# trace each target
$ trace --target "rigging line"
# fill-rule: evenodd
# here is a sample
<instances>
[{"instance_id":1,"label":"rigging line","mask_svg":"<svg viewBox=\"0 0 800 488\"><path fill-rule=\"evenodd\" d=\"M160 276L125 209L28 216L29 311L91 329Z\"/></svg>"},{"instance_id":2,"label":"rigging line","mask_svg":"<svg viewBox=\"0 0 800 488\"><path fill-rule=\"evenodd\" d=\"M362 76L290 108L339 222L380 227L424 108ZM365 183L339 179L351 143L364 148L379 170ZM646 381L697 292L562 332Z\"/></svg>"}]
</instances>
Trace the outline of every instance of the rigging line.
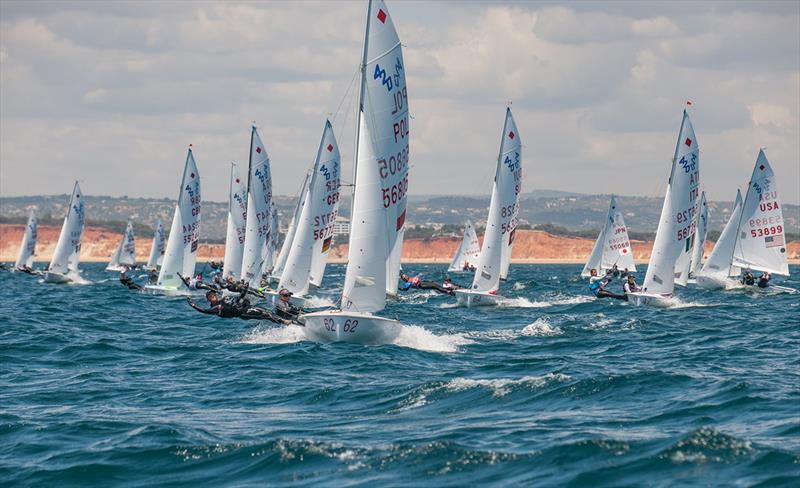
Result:
<instances>
[{"instance_id":1,"label":"rigging line","mask_svg":"<svg viewBox=\"0 0 800 488\"><path fill-rule=\"evenodd\" d=\"M360 73L360 68L355 70L353 77L350 82L342 98L339 103L335 112L333 116L333 124L335 125L336 120L341 110L343 104L346 99L350 99L353 98L348 96L355 85L355 82L359 73Z\"/></svg>"}]
</instances>

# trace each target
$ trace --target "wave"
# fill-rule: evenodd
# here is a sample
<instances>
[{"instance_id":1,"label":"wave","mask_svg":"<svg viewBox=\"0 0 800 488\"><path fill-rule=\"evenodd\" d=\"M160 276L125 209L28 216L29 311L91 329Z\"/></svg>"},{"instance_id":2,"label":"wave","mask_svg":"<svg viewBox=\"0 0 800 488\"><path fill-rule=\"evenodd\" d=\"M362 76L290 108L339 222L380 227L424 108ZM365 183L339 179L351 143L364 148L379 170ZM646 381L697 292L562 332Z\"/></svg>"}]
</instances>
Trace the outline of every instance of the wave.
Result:
<instances>
[{"instance_id":1,"label":"wave","mask_svg":"<svg viewBox=\"0 0 800 488\"><path fill-rule=\"evenodd\" d=\"M449 334L437 335L421 326L409 325L403 325L400 334L392 343L396 345L429 352L434 352L451 353L458 352L460 346L472 344L475 342L461 334Z\"/></svg>"},{"instance_id":2,"label":"wave","mask_svg":"<svg viewBox=\"0 0 800 488\"><path fill-rule=\"evenodd\" d=\"M305 307L313 309L320 308L333 308L337 305L331 298L327 297L313 295L305 299Z\"/></svg>"},{"instance_id":3,"label":"wave","mask_svg":"<svg viewBox=\"0 0 800 488\"><path fill-rule=\"evenodd\" d=\"M522 290L526 288L526 285L520 282L515 282L512 288L513 290L518 291Z\"/></svg>"},{"instance_id":4,"label":"wave","mask_svg":"<svg viewBox=\"0 0 800 488\"><path fill-rule=\"evenodd\" d=\"M551 325L547 317L541 317L532 323L524 327L521 332L521 336L534 336L538 337L545 336L551 336L562 335L563 331L557 326Z\"/></svg>"},{"instance_id":5,"label":"wave","mask_svg":"<svg viewBox=\"0 0 800 488\"><path fill-rule=\"evenodd\" d=\"M288 325L286 326L258 326L241 337L238 342L246 344L285 344L294 343L307 340L307 338L303 327L295 325Z\"/></svg>"}]
</instances>

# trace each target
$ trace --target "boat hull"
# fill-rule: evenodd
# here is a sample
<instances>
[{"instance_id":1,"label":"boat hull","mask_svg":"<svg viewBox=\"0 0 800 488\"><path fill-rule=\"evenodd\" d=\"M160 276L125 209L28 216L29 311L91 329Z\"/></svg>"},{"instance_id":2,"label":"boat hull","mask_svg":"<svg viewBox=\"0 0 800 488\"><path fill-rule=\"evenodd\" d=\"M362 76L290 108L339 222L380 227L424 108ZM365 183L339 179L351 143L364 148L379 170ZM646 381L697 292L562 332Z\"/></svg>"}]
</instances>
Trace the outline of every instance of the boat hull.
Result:
<instances>
[{"instance_id":1,"label":"boat hull","mask_svg":"<svg viewBox=\"0 0 800 488\"><path fill-rule=\"evenodd\" d=\"M481 292L470 290L455 290L455 294L458 306L470 307L485 306L495 306L504 298L496 294L485 292Z\"/></svg>"},{"instance_id":2,"label":"boat hull","mask_svg":"<svg viewBox=\"0 0 800 488\"><path fill-rule=\"evenodd\" d=\"M649 306L661 308L665 308L671 306L674 302L673 295L662 295L642 293L636 292L638 293L627 293L628 301L637 306Z\"/></svg>"},{"instance_id":3,"label":"boat hull","mask_svg":"<svg viewBox=\"0 0 800 488\"><path fill-rule=\"evenodd\" d=\"M193 291L188 289L185 287L180 287L165 285L145 285L144 290L146 292L154 295L177 296L188 296L199 295L205 293L201 290L197 290Z\"/></svg>"},{"instance_id":4,"label":"boat hull","mask_svg":"<svg viewBox=\"0 0 800 488\"><path fill-rule=\"evenodd\" d=\"M696 277L697 281L697 285L702 288L709 290L727 290L743 288L744 285L738 280L728 277L722 276L699 275Z\"/></svg>"},{"instance_id":5,"label":"boat hull","mask_svg":"<svg viewBox=\"0 0 800 488\"><path fill-rule=\"evenodd\" d=\"M381 317L366 313L348 312L336 310L316 312L301 316L305 321L305 332L308 339L319 342L349 342L370 345L387 344L391 343L399 336L402 329L402 324L395 320Z\"/></svg>"},{"instance_id":6,"label":"boat hull","mask_svg":"<svg viewBox=\"0 0 800 488\"><path fill-rule=\"evenodd\" d=\"M46 283L61 284L69 283L73 281L72 277L68 274L64 274L53 272L48 271L44 273L44 277L43 281Z\"/></svg>"}]
</instances>

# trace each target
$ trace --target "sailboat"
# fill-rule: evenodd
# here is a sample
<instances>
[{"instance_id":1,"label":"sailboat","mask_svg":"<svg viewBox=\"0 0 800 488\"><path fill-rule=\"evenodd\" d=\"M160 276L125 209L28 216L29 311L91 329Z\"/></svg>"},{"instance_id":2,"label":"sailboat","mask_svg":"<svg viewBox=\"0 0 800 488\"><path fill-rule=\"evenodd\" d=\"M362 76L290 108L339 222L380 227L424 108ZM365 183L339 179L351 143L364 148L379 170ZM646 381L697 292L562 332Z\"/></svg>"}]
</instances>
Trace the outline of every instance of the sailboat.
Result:
<instances>
[{"instance_id":1,"label":"sailboat","mask_svg":"<svg viewBox=\"0 0 800 488\"><path fill-rule=\"evenodd\" d=\"M44 282L53 283L83 282L78 269L81 245L85 219L85 208L81 190L76 180L58 241L52 258L44 277Z\"/></svg>"},{"instance_id":2,"label":"sailboat","mask_svg":"<svg viewBox=\"0 0 800 488\"><path fill-rule=\"evenodd\" d=\"M492 194L483 245L471 288L455 290L457 303L462 306L496 305L503 298L497 294L503 268L503 252L510 252L510 245L513 241L516 228L522 177L521 160L521 139L509 106L506 111L504 127L497 161Z\"/></svg>"},{"instance_id":3,"label":"sailboat","mask_svg":"<svg viewBox=\"0 0 800 488\"><path fill-rule=\"evenodd\" d=\"M696 275L697 286L708 289L728 289L739 288L743 286L739 280L734 278L740 275L741 269L733 265L733 254L736 243L743 202L740 191L738 189L734 206L728 221L718 239L708 259Z\"/></svg>"},{"instance_id":4,"label":"sailboat","mask_svg":"<svg viewBox=\"0 0 800 488\"><path fill-rule=\"evenodd\" d=\"M240 278L245 280L251 288L257 288L260 284L264 264L267 258L268 246L272 231L272 181L269 156L254 124L252 125L251 136L248 177L247 206L247 214L243 256Z\"/></svg>"},{"instance_id":5,"label":"sailboat","mask_svg":"<svg viewBox=\"0 0 800 488\"><path fill-rule=\"evenodd\" d=\"M700 174L699 147L688 113L684 110L681 126L671 167L670 175L651 257L641 291L627 294L629 301L637 305L669 306L676 282L685 284L688 279L689 261L692 250L692 238L695 234L698 209Z\"/></svg>"},{"instance_id":6,"label":"sailboat","mask_svg":"<svg viewBox=\"0 0 800 488\"><path fill-rule=\"evenodd\" d=\"M179 275L189 278L194 275L199 239L199 231L201 212L201 194L200 175L190 146L187 154L177 200L163 262L158 277L157 284L144 286L146 290L152 293L170 295L190 294Z\"/></svg>"},{"instance_id":7,"label":"sailboat","mask_svg":"<svg viewBox=\"0 0 800 488\"><path fill-rule=\"evenodd\" d=\"M371 344L390 342L400 334L403 325L398 321L374 315L385 307L387 290L390 277L396 284L397 276L386 276L396 265L399 270L398 242L402 243L402 231L405 219L408 164L409 122L405 68L401 44L385 2L381 0L370 0L367 12L356 123L355 184L351 213L352 217L347 267L341 300L341 309L305 314L305 333L310 339L322 341L344 341Z\"/></svg>"},{"instance_id":8,"label":"sailboat","mask_svg":"<svg viewBox=\"0 0 800 488\"><path fill-rule=\"evenodd\" d=\"M31 270L34 262L35 251L37 236L37 228L38 222L34 211L32 208L29 213L29 217L26 224L25 230L18 255L14 265L14 270Z\"/></svg>"},{"instance_id":9,"label":"sailboat","mask_svg":"<svg viewBox=\"0 0 800 488\"><path fill-rule=\"evenodd\" d=\"M156 225L151 248L151 252L146 265L146 269L155 270L162 263L166 247L166 236L163 224L160 218L158 219Z\"/></svg>"},{"instance_id":10,"label":"sailboat","mask_svg":"<svg viewBox=\"0 0 800 488\"><path fill-rule=\"evenodd\" d=\"M480 246L477 234L471 222L468 221L464 230L463 238L448 268L448 272L456 272L465 271L476 266L480 255Z\"/></svg>"},{"instance_id":11,"label":"sailboat","mask_svg":"<svg viewBox=\"0 0 800 488\"><path fill-rule=\"evenodd\" d=\"M128 221L125 231L119 244L109 263L106 268L107 271L113 271L118 272L134 266L136 261L135 254L135 240L132 222Z\"/></svg>"},{"instance_id":12,"label":"sailboat","mask_svg":"<svg viewBox=\"0 0 800 488\"><path fill-rule=\"evenodd\" d=\"M231 171L229 193L229 203L222 279L226 279L229 277L238 280L241 273L246 227L247 197L247 183L240 175L237 163L231 163Z\"/></svg>"},{"instance_id":13,"label":"sailboat","mask_svg":"<svg viewBox=\"0 0 800 488\"><path fill-rule=\"evenodd\" d=\"M743 205L733 254L732 265L744 270L789 276L788 262L785 235L784 222L775 175L762 149L761 149L755 164ZM797 292L793 289L770 284L770 288L791 292Z\"/></svg>"},{"instance_id":14,"label":"sailboat","mask_svg":"<svg viewBox=\"0 0 800 488\"><path fill-rule=\"evenodd\" d=\"M698 216L697 225L694 238L692 254L690 263L688 284L696 283L695 275L702 267L702 260L704 256L704 248L708 230L708 213L709 211L706 199L705 192L701 192L699 208L700 212Z\"/></svg>"},{"instance_id":15,"label":"sailboat","mask_svg":"<svg viewBox=\"0 0 800 488\"><path fill-rule=\"evenodd\" d=\"M286 289L293 293L293 298L306 296L309 289L315 255L326 254L330 247L339 199L340 165L340 156L337 142L330 122L326 121L309 184L306 200L296 224L296 230L279 283L279 289ZM270 297L275 301L276 294L270 293Z\"/></svg>"},{"instance_id":16,"label":"sailboat","mask_svg":"<svg viewBox=\"0 0 800 488\"><path fill-rule=\"evenodd\" d=\"M591 276L591 270L596 268L598 275L602 276L616 265L619 270L636 271L635 264L627 229L622 213L618 208L614 194L612 194L604 227L598 236L588 260L581 273L581 277L585 278Z\"/></svg>"},{"instance_id":17,"label":"sailboat","mask_svg":"<svg viewBox=\"0 0 800 488\"><path fill-rule=\"evenodd\" d=\"M309 171L305 177L298 200L294 209L291 220L271 274L269 279L277 283L282 275L296 231L296 224L299 220L300 216L308 194L308 186L311 179L312 171Z\"/></svg>"}]
</instances>

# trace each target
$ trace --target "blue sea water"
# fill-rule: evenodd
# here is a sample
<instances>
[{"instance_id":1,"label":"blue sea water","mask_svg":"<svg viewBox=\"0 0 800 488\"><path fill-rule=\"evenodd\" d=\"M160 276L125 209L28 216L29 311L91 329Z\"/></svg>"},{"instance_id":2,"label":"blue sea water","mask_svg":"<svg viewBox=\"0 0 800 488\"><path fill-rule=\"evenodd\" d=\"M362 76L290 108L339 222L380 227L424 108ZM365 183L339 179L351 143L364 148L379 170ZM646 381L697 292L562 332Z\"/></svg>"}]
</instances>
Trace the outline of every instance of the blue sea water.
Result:
<instances>
[{"instance_id":1,"label":"blue sea water","mask_svg":"<svg viewBox=\"0 0 800 488\"><path fill-rule=\"evenodd\" d=\"M28 275L1 273L0 283L5 291L0 314L0 485L80 486L91 485L159 486L168 485L372 486L379 485L438 486L496 485L621 486L798 486L800 482L800 295L679 290L681 304L669 309L638 308L619 302L593 300L578 277L579 265L515 265L501 291L510 298L501 308L455 309L452 298L416 291L389 305L385 313L408 324L396 345L317 344L304 340L302 329L206 316L193 312L183 299L151 296L127 290L99 265L87 264L84 273L93 285L48 285ZM331 305L340 289L344 267L331 265L316 305ZM445 267L408 265L405 269L438 279ZM793 277L782 282L798 289L798 269L792 266Z\"/></svg>"}]
</instances>

